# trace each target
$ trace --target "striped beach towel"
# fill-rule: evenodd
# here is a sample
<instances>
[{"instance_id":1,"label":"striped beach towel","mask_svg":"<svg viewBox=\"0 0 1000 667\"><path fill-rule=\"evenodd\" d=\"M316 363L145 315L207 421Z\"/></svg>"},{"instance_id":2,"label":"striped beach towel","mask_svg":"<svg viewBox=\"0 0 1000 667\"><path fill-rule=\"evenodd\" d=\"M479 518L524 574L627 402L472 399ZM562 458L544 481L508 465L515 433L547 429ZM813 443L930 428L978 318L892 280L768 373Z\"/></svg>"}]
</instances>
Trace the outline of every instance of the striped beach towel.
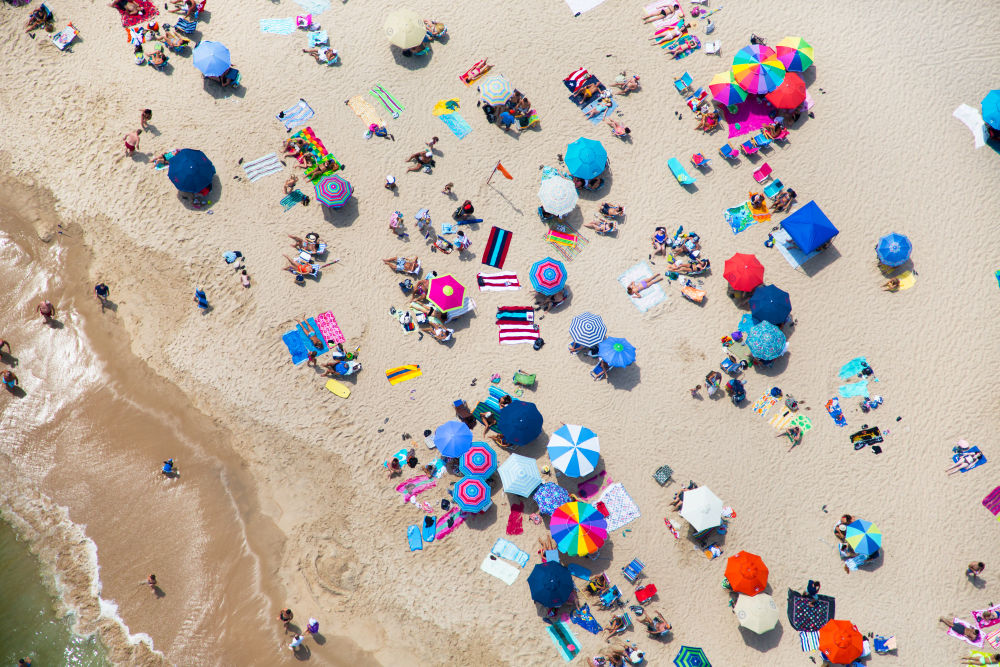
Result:
<instances>
[{"instance_id":1,"label":"striped beach towel","mask_svg":"<svg viewBox=\"0 0 1000 667\"><path fill-rule=\"evenodd\" d=\"M779 410L773 410L774 413L769 420L769 424L777 430L782 431L788 428L790 421L794 415L791 410L786 407Z\"/></svg>"},{"instance_id":2,"label":"striped beach towel","mask_svg":"<svg viewBox=\"0 0 1000 667\"><path fill-rule=\"evenodd\" d=\"M304 99L300 98L300 100L293 106L277 114L276 118L284 124L285 128L289 131L305 123L315 116L315 112Z\"/></svg>"},{"instance_id":3,"label":"striped beach towel","mask_svg":"<svg viewBox=\"0 0 1000 667\"><path fill-rule=\"evenodd\" d=\"M546 236L546 242L556 245L567 246L574 246L578 237L574 234L555 230L550 230Z\"/></svg>"},{"instance_id":4,"label":"striped beach towel","mask_svg":"<svg viewBox=\"0 0 1000 667\"><path fill-rule=\"evenodd\" d=\"M581 67L573 72L564 79L564 83L570 91L571 93L575 93L590 75L586 68Z\"/></svg>"},{"instance_id":5,"label":"striped beach towel","mask_svg":"<svg viewBox=\"0 0 1000 667\"><path fill-rule=\"evenodd\" d=\"M525 567L529 560L529 554L520 549L511 542L503 538L498 538L491 550L492 554L512 561L516 563L521 567Z\"/></svg>"},{"instance_id":6,"label":"striped beach towel","mask_svg":"<svg viewBox=\"0 0 1000 667\"><path fill-rule=\"evenodd\" d=\"M534 312L531 306L520 307L516 306L501 306L497 308L496 320L498 324L505 323L518 324L529 323L533 323L534 319Z\"/></svg>"},{"instance_id":7,"label":"striped beach towel","mask_svg":"<svg viewBox=\"0 0 1000 667\"><path fill-rule=\"evenodd\" d=\"M532 343L540 337L539 329L536 325L528 323L520 324L499 324L499 343L502 345L509 345L527 343Z\"/></svg>"},{"instance_id":8,"label":"striped beach towel","mask_svg":"<svg viewBox=\"0 0 1000 667\"><path fill-rule=\"evenodd\" d=\"M294 17L288 18L260 19L260 32L268 34L289 35L296 31L296 22Z\"/></svg>"},{"instance_id":9,"label":"striped beach towel","mask_svg":"<svg viewBox=\"0 0 1000 667\"><path fill-rule=\"evenodd\" d=\"M575 238L574 242L570 244L563 243L550 235L552 231L550 228L550 232L543 234L543 240L551 246L567 261L571 261L576 258L589 243L586 237L580 234L574 234Z\"/></svg>"},{"instance_id":10,"label":"striped beach towel","mask_svg":"<svg viewBox=\"0 0 1000 667\"><path fill-rule=\"evenodd\" d=\"M482 259L482 263L502 270L510 244L513 235L510 231L494 226L491 230L484 252Z\"/></svg>"},{"instance_id":11,"label":"striped beach towel","mask_svg":"<svg viewBox=\"0 0 1000 667\"><path fill-rule=\"evenodd\" d=\"M386 370L385 372L387 379L392 386L410 379L422 376L422 372L419 365L407 365Z\"/></svg>"},{"instance_id":12,"label":"striped beach towel","mask_svg":"<svg viewBox=\"0 0 1000 667\"><path fill-rule=\"evenodd\" d=\"M516 273L508 273L502 272L489 274L481 273L477 273L477 281L480 291L512 291L520 289L521 286L517 277Z\"/></svg>"},{"instance_id":13,"label":"striped beach towel","mask_svg":"<svg viewBox=\"0 0 1000 667\"><path fill-rule=\"evenodd\" d=\"M397 118L402 111L406 108L380 84L376 84L368 93L378 99L385 108L389 111L393 118Z\"/></svg>"},{"instance_id":14,"label":"striped beach towel","mask_svg":"<svg viewBox=\"0 0 1000 667\"><path fill-rule=\"evenodd\" d=\"M801 649L804 652L809 652L819 650L819 631L804 631L799 633Z\"/></svg>"},{"instance_id":15,"label":"striped beach towel","mask_svg":"<svg viewBox=\"0 0 1000 667\"><path fill-rule=\"evenodd\" d=\"M280 161L275 153L271 153L255 160L248 162L244 162L242 166L250 182L255 182L265 176L279 172L283 170L284 166Z\"/></svg>"},{"instance_id":16,"label":"striped beach towel","mask_svg":"<svg viewBox=\"0 0 1000 667\"><path fill-rule=\"evenodd\" d=\"M380 126L384 126L385 124L374 107L367 102L361 95L357 95L348 100L348 106L353 110L355 114L365 122L366 126L373 124Z\"/></svg>"}]
</instances>

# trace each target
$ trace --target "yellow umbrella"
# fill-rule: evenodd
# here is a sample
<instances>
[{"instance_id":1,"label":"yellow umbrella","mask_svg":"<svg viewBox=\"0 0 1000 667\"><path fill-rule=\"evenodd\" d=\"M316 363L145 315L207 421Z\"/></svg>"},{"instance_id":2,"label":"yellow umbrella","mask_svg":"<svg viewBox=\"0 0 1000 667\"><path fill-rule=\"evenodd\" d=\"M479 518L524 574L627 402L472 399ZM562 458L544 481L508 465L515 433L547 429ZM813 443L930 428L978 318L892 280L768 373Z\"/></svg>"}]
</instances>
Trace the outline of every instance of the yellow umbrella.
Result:
<instances>
[{"instance_id":1,"label":"yellow umbrella","mask_svg":"<svg viewBox=\"0 0 1000 667\"><path fill-rule=\"evenodd\" d=\"M421 44L426 34L426 29L420 17L414 10L403 8L390 12L384 25L384 33L391 43L403 49L410 49Z\"/></svg>"}]
</instances>

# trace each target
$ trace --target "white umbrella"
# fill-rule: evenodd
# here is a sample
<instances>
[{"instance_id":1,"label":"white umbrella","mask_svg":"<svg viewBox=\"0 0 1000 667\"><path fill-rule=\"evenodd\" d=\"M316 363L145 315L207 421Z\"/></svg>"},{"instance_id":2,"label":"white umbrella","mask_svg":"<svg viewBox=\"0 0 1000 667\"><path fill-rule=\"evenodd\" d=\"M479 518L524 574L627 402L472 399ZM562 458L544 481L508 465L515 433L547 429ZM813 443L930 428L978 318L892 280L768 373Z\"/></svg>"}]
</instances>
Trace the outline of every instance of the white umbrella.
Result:
<instances>
[{"instance_id":1,"label":"white umbrella","mask_svg":"<svg viewBox=\"0 0 1000 667\"><path fill-rule=\"evenodd\" d=\"M530 497L533 491L542 484L542 478L533 459L513 453L498 469L499 475L505 492L526 497Z\"/></svg>"},{"instance_id":2,"label":"white umbrella","mask_svg":"<svg viewBox=\"0 0 1000 667\"><path fill-rule=\"evenodd\" d=\"M683 503L680 515L698 532L720 525L723 503L709 488L702 486L684 492Z\"/></svg>"},{"instance_id":3,"label":"white umbrella","mask_svg":"<svg viewBox=\"0 0 1000 667\"><path fill-rule=\"evenodd\" d=\"M543 180L538 195L544 210L551 214L559 216L567 214L576 207L578 197L576 188L572 181L558 176L554 176Z\"/></svg>"},{"instance_id":4,"label":"white umbrella","mask_svg":"<svg viewBox=\"0 0 1000 667\"><path fill-rule=\"evenodd\" d=\"M772 596L768 594L762 593L754 596L740 595L734 607L734 611L739 621L740 625L758 634L770 631L775 627L779 619L778 609Z\"/></svg>"}]
</instances>

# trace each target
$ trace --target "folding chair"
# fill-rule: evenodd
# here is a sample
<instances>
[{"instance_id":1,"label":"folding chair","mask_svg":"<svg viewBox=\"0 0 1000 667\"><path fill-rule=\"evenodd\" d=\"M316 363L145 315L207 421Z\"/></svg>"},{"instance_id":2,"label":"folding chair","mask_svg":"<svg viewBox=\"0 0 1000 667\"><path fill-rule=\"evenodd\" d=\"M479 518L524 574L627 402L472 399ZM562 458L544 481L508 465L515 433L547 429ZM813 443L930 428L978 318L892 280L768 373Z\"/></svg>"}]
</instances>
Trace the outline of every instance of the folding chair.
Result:
<instances>
[{"instance_id":1,"label":"folding chair","mask_svg":"<svg viewBox=\"0 0 1000 667\"><path fill-rule=\"evenodd\" d=\"M707 164L707 163L711 161L709 158L705 158L701 153L694 153L691 158L691 163L696 167L700 168Z\"/></svg>"},{"instance_id":2,"label":"folding chair","mask_svg":"<svg viewBox=\"0 0 1000 667\"><path fill-rule=\"evenodd\" d=\"M764 187L764 193L768 198L772 199L778 195L784 187L783 183L778 179L774 179L771 183Z\"/></svg>"},{"instance_id":3,"label":"folding chair","mask_svg":"<svg viewBox=\"0 0 1000 667\"><path fill-rule=\"evenodd\" d=\"M739 156L739 151L734 148L728 143L719 148L720 155L725 158L731 160L738 160Z\"/></svg>"},{"instance_id":4,"label":"folding chair","mask_svg":"<svg viewBox=\"0 0 1000 667\"><path fill-rule=\"evenodd\" d=\"M634 558L629 564L622 568L623 575L629 582L634 584L636 580L641 574L645 566L638 558Z\"/></svg>"},{"instance_id":5,"label":"folding chair","mask_svg":"<svg viewBox=\"0 0 1000 667\"><path fill-rule=\"evenodd\" d=\"M622 604L621 593L616 584L610 587L611 588L601 595L600 604L603 609L609 609L613 607L619 606Z\"/></svg>"},{"instance_id":6,"label":"folding chair","mask_svg":"<svg viewBox=\"0 0 1000 667\"><path fill-rule=\"evenodd\" d=\"M603 361L599 361L597 365L592 369L591 374L594 380L606 379L609 367L605 367Z\"/></svg>"},{"instance_id":7,"label":"folding chair","mask_svg":"<svg viewBox=\"0 0 1000 667\"><path fill-rule=\"evenodd\" d=\"M766 162L761 165L761 167L753 173L753 176L756 181L761 184L770 178L772 171L772 169L769 164Z\"/></svg>"},{"instance_id":8,"label":"folding chair","mask_svg":"<svg viewBox=\"0 0 1000 667\"><path fill-rule=\"evenodd\" d=\"M883 637L885 636L875 635L873 642L875 652L881 654L887 653L897 649L897 645L895 636Z\"/></svg>"},{"instance_id":9,"label":"folding chair","mask_svg":"<svg viewBox=\"0 0 1000 667\"><path fill-rule=\"evenodd\" d=\"M640 604L644 604L657 594L657 589L655 584L646 584L648 585L641 586L636 589L635 594L637 600Z\"/></svg>"},{"instance_id":10,"label":"folding chair","mask_svg":"<svg viewBox=\"0 0 1000 667\"><path fill-rule=\"evenodd\" d=\"M762 131L752 138L752 142L759 148L763 148L769 146L772 142L772 140L766 137L766 136Z\"/></svg>"},{"instance_id":11,"label":"folding chair","mask_svg":"<svg viewBox=\"0 0 1000 667\"><path fill-rule=\"evenodd\" d=\"M671 466L663 465L656 470L653 474L654 479L662 486L663 486L669 481L673 474Z\"/></svg>"},{"instance_id":12,"label":"folding chair","mask_svg":"<svg viewBox=\"0 0 1000 667\"><path fill-rule=\"evenodd\" d=\"M544 557L546 562L551 562L560 563L559 552L556 548L552 550L546 550L544 553Z\"/></svg>"},{"instance_id":13,"label":"folding chair","mask_svg":"<svg viewBox=\"0 0 1000 667\"><path fill-rule=\"evenodd\" d=\"M759 146L751 139L740 144L740 148L743 153L748 156L758 152Z\"/></svg>"},{"instance_id":14,"label":"folding chair","mask_svg":"<svg viewBox=\"0 0 1000 667\"><path fill-rule=\"evenodd\" d=\"M683 95L691 91L691 87L693 79L687 71L682 76L674 80L674 85L678 92Z\"/></svg>"}]
</instances>

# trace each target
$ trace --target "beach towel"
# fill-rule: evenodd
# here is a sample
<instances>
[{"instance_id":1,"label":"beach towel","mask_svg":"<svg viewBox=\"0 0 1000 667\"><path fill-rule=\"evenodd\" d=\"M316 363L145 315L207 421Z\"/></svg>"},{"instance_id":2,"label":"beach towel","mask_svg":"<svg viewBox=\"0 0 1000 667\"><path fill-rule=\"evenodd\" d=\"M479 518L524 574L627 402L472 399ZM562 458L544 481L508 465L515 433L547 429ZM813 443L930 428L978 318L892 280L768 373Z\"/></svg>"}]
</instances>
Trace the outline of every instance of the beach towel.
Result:
<instances>
[{"instance_id":1,"label":"beach towel","mask_svg":"<svg viewBox=\"0 0 1000 667\"><path fill-rule=\"evenodd\" d=\"M491 229L488 240L485 247L481 262L486 265L491 266L502 270L512 237L512 232L495 226Z\"/></svg>"},{"instance_id":2,"label":"beach towel","mask_svg":"<svg viewBox=\"0 0 1000 667\"><path fill-rule=\"evenodd\" d=\"M856 432L850 435L850 440L856 451L868 445L883 443L884 440L878 427L870 427Z\"/></svg>"},{"instance_id":3,"label":"beach towel","mask_svg":"<svg viewBox=\"0 0 1000 667\"><path fill-rule=\"evenodd\" d=\"M498 306L496 316L497 323L516 324L532 323L534 320L534 312L531 306Z\"/></svg>"},{"instance_id":4,"label":"beach towel","mask_svg":"<svg viewBox=\"0 0 1000 667\"><path fill-rule=\"evenodd\" d=\"M676 0L656 0L658 1L646 6L643 11L643 16L648 16L659 12L664 9L667 10L667 16L659 18L650 24L657 32L657 33L668 27L674 27L683 22L683 18L675 18L673 12L673 4L679 4Z\"/></svg>"},{"instance_id":5,"label":"beach towel","mask_svg":"<svg viewBox=\"0 0 1000 667\"><path fill-rule=\"evenodd\" d=\"M581 67L573 72L563 80L564 85L567 87L570 93L574 93L582 87L584 83L590 76L590 74L586 68Z\"/></svg>"},{"instance_id":6,"label":"beach towel","mask_svg":"<svg viewBox=\"0 0 1000 667\"><path fill-rule=\"evenodd\" d=\"M279 172L283 170L284 166L280 161L275 153L271 153L262 157L252 161L243 163L242 167L251 183L255 182L265 176Z\"/></svg>"},{"instance_id":7,"label":"beach towel","mask_svg":"<svg viewBox=\"0 0 1000 667\"><path fill-rule=\"evenodd\" d=\"M751 210L748 202L745 202L738 206L730 208L724 210L724 217L735 235L743 231L758 222Z\"/></svg>"},{"instance_id":8,"label":"beach towel","mask_svg":"<svg viewBox=\"0 0 1000 667\"><path fill-rule=\"evenodd\" d=\"M572 576L588 583L592 575L591 571L587 568L581 565L574 563L566 564L566 566Z\"/></svg>"},{"instance_id":9,"label":"beach towel","mask_svg":"<svg viewBox=\"0 0 1000 667\"><path fill-rule=\"evenodd\" d=\"M477 274L477 281L480 291L512 291L520 289L521 286L517 277L516 273L510 272L491 273L489 274L481 272Z\"/></svg>"},{"instance_id":10,"label":"beach towel","mask_svg":"<svg viewBox=\"0 0 1000 667\"><path fill-rule=\"evenodd\" d=\"M1000 613L1000 605L993 605L987 609L981 610L975 610L971 612L979 628L985 628L1000 624L1000 618L988 620L983 620L982 616L987 612L991 611Z\"/></svg>"},{"instance_id":11,"label":"beach towel","mask_svg":"<svg viewBox=\"0 0 1000 667\"><path fill-rule=\"evenodd\" d=\"M306 12L315 16L320 14L329 9L331 5L329 0L295 0L297 4L303 8Z\"/></svg>"},{"instance_id":12,"label":"beach towel","mask_svg":"<svg viewBox=\"0 0 1000 667\"><path fill-rule=\"evenodd\" d=\"M564 660L568 662L572 660L579 654L580 650L579 644L570 631L569 627L561 621L554 620L550 620L549 625L546 629L557 650Z\"/></svg>"},{"instance_id":13,"label":"beach towel","mask_svg":"<svg viewBox=\"0 0 1000 667\"><path fill-rule=\"evenodd\" d=\"M368 93L377 99L387 111L389 111L393 118L398 118L399 114L406 108L402 104L383 87L377 83Z\"/></svg>"},{"instance_id":14,"label":"beach towel","mask_svg":"<svg viewBox=\"0 0 1000 667\"><path fill-rule=\"evenodd\" d=\"M819 650L819 631L804 631L799 633L800 639L800 647L803 652L809 652Z\"/></svg>"},{"instance_id":15,"label":"beach towel","mask_svg":"<svg viewBox=\"0 0 1000 667\"><path fill-rule=\"evenodd\" d=\"M406 461L406 455L409 451L405 448L403 448L398 451L389 459L383 462L383 466L388 469L389 465L389 461L393 459L397 460L401 465L405 465ZM401 488L405 486L407 482L404 482L397 487L397 491Z\"/></svg>"},{"instance_id":16,"label":"beach towel","mask_svg":"<svg viewBox=\"0 0 1000 667\"><path fill-rule=\"evenodd\" d=\"M485 557L480 566L481 570L499 579L509 586L517 580L520 570L490 554Z\"/></svg>"},{"instance_id":17,"label":"beach towel","mask_svg":"<svg viewBox=\"0 0 1000 667\"><path fill-rule=\"evenodd\" d=\"M607 475L607 470L603 470L585 480L578 482L578 495L584 498L587 498L595 495L600 491Z\"/></svg>"},{"instance_id":18,"label":"beach towel","mask_svg":"<svg viewBox=\"0 0 1000 667\"><path fill-rule=\"evenodd\" d=\"M641 297L637 298L625 293L625 297L637 308L643 313L666 300L666 293L661 282L651 286L641 292ZM653 277L653 271L646 262L641 262L631 267L618 277L617 281L625 291L632 282Z\"/></svg>"},{"instance_id":19,"label":"beach towel","mask_svg":"<svg viewBox=\"0 0 1000 667\"><path fill-rule=\"evenodd\" d=\"M604 2L606 0L564 0L575 16L595 8Z\"/></svg>"},{"instance_id":20,"label":"beach towel","mask_svg":"<svg viewBox=\"0 0 1000 667\"><path fill-rule=\"evenodd\" d=\"M552 245L571 246L575 244L577 239L576 235L572 233L556 230L550 230L546 236L546 241Z\"/></svg>"},{"instance_id":21,"label":"beach towel","mask_svg":"<svg viewBox=\"0 0 1000 667\"><path fill-rule=\"evenodd\" d=\"M455 530L464 523L467 515L461 512L458 508L453 506L450 510L443 515L438 521L438 528L435 539L439 541L451 534Z\"/></svg>"},{"instance_id":22,"label":"beach towel","mask_svg":"<svg viewBox=\"0 0 1000 667\"><path fill-rule=\"evenodd\" d=\"M436 483L426 475L422 474L403 481L395 487L396 492L404 494L404 502L410 502L411 499L425 491L435 487ZM395 454L393 457L400 461L401 465L405 465L405 461L408 450L405 448Z\"/></svg>"},{"instance_id":23,"label":"beach towel","mask_svg":"<svg viewBox=\"0 0 1000 667\"><path fill-rule=\"evenodd\" d=\"M800 428L803 433L804 433L812 428L812 423L810 418L801 414L793 416L789 423L789 427L795 426Z\"/></svg>"},{"instance_id":24,"label":"beach towel","mask_svg":"<svg viewBox=\"0 0 1000 667\"><path fill-rule=\"evenodd\" d=\"M306 195L296 188L289 194L282 198L279 203L286 212L296 205L296 204L305 199Z\"/></svg>"},{"instance_id":25,"label":"beach towel","mask_svg":"<svg viewBox=\"0 0 1000 667\"><path fill-rule=\"evenodd\" d=\"M528 553L520 549L511 542L503 538L498 538L491 549L491 554L515 562L521 567L525 567L530 558Z\"/></svg>"},{"instance_id":26,"label":"beach towel","mask_svg":"<svg viewBox=\"0 0 1000 667\"><path fill-rule=\"evenodd\" d=\"M752 203L748 202L749 209L756 223L771 221L771 215L768 211L766 200L758 207L754 207Z\"/></svg>"},{"instance_id":27,"label":"beach towel","mask_svg":"<svg viewBox=\"0 0 1000 667\"><path fill-rule=\"evenodd\" d=\"M741 136L755 132L764 126L772 122L770 115L771 109L768 104L758 101L755 96L749 96L744 102L739 104L735 114L731 114L726 106L723 110L729 131L729 138Z\"/></svg>"},{"instance_id":28,"label":"beach towel","mask_svg":"<svg viewBox=\"0 0 1000 667\"><path fill-rule=\"evenodd\" d=\"M984 644L985 639L984 634L980 631L978 641L973 641L949 628L947 634L962 640L974 647L981 648ZM967 623L958 618L954 618L953 623L960 623L967 627L972 627Z\"/></svg>"},{"instance_id":29,"label":"beach towel","mask_svg":"<svg viewBox=\"0 0 1000 667\"><path fill-rule=\"evenodd\" d=\"M766 416L769 410L777 401L770 393L766 393L753 404L752 409L753 413L762 417Z\"/></svg>"},{"instance_id":30,"label":"beach towel","mask_svg":"<svg viewBox=\"0 0 1000 667\"><path fill-rule=\"evenodd\" d=\"M788 596L787 615L792 628L801 631L817 631L830 620L834 619L835 611L835 598L824 595L819 595L814 598L801 594L788 588Z\"/></svg>"},{"instance_id":31,"label":"beach towel","mask_svg":"<svg viewBox=\"0 0 1000 667\"><path fill-rule=\"evenodd\" d=\"M985 640L989 645L995 649L1000 649L1000 629L988 633L985 637Z\"/></svg>"},{"instance_id":32,"label":"beach towel","mask_svg":"<svg viewBox=\"0 0 1000 667\"><path fill-rule=\"evenodd\" d=\"M609 532L625 526L639 518L641 514L637 505L621 483L615 483L607 487L601 495L598 501L604 504L608 511L606 518L607 528Z\"/></svg>"},{"instance_id":33,"label":"beach towel","mask_svg":"<svg viewBox=\"0 0 1000 667\"><path fill-rule=\"evenodd\" d=\"M1000 512L1000 486L998 486L985 497L982 501L982 505L988 509L996 517Z\"/></svg>"},{"instance_id":34,"label":"beach towel","mask_svg":"<svg viewBox=\"0 0 1000 667\"><path fill-rule=\"evenodd\" d=\"M322 46L329 46L329 36L327 31L320 30L311 32L308 34L309 46L311 48L316 48Z\"/></svg>"},{"instance_id":35,"label":"beach towel","mask_svg":"<svg viewBox=\"0 0 1000 667\"><path fill-rule=\"evenodd\" d=\"M324 354L327 350L326 344L321 341L322 348L316 348L305 334L297 327L283 335L282 339L292 357L292 361L296 366L307 360L309 351L315 351L320 355ZM314 318L310 318L308 322L314 329L319 331Z\"/></svg>"},{"instance_id":36,"label":"beach towel","mask_svg":"<svg viewBox=\"0 0 1000 667\"><path fill-rule=\"evenodd\" d=\"M466 120L460 114L453 112L438 117L458 139L462 139L470 133L472 129Z\"/></svg>"},{"instance_id":37,"label":"beach towel","mask_svg":"<svg viewBox=\"0 0 1000 667\"><path fill-rule=\"evenodd\" d=\"M851 360L842 366L838 372L838 378L845 380L859 376L862 372L863 368L868 364L866 357L856 357Z\"/></svg>"},{"instance_id":38,"label":"beach towel","mask_svg":"<svg viewBox=\"0 0 1000 667\"><path fill-rule=\"evenodd\" d=\"M294 16L289 18L259 19L260 32L268 34L287 35L294 33L297 28Z\"/></svg>"},{"instance_id":39,"label":"beach towel","mask_svg":"<svg viewBox=\"0 0 1000 667\"><path fill-rule=\"evenodd\" d=\"M348 105L357 116L362 119L366 126L366 128L372 124L382 127L385 123L378 114L377 110L360 95L356 95L348 100Z\"/></svg>"},{"instance_id":40,"label":"beach towel","mask_svg":"<svg viewBox=\"0 0 1000 667\"><path fill-rule=\"evenodd\" d=\"M318 314L315 319L323 339L329 343L338 344L344 343L346 339L339 326L331 310Z\"/></svg>"},{"instance_id":41,"label":"beach towel","mask_svg":"<svg viewBox=\"0 0 1000 667\"><path fill-rule=\"evenodd\" d=\"M675 539L680 539L681 536L679 532L669 519L665 517L664 520L665 525L669 531Z\"/></svg>"},{"instance_id":42,"label":"beach towel","mask_svg":"<svg viewBox=\"0 0 1000 667\"><path fill-rule=\"evenodd\" d=\"M79 32L70 22L66 27L52 36L52 42L60 50L65 50L67 46L73 42L79 34Z\"/></svg>"},{"instance_id":43,"label":"beach towel","mask_svg":"<svg viewBox=\"0 0 1000 667\"><path fill-rule=\"evenodd\" d=\"M825 407L828 413L837 425L837 426L842 427L847 425L847 421L843 414L837 397L833 397L826 403Z\"/></svg>"},{"instance_id":44,"label":"beach towel","mask_svg":"<svg viewBox=\"0 0 1000 667\"><path fill-rule=\"evenodd\" d=\"M562 223L555 223L551 225L549 231L543 234L543 240L559 253L566 261L571 261L576 258L589 243L588 239L584 235Z\"/></svg>"},{"instance_id":45,"label":"beach towel","mask_svg":"<svg viewBox=\"0 0 1000 667\"><path fill-rule=\"evenodd\" d=\"M385 371L386 377L392 386L417 377L423 376L419 365L406 365L389 369Z\"/></svg>"},{"instance_id":46,"label":"beach towel","mask_svg":"<svg viewBox=\"0 0 1000 667\"><path fill-rule=\"evenodd\" d=\"M983 456L970 467L959 470L963 474L969 471L987 463L987 457ZM981 453L981 451L977 445L966 450L964 453ZM962 454L957 454L957 453L952 456L953 463L958 463L962 456ZM1000 621L993 621L995 623Z\"/></svg>"},{"instance_id":47,"label":"beach towel","mask_svg":"<svg viewBox=\"0 0 1000 667\"><path fill-rule=\"evenodd\" d=\"M793 416L793 412L785 406L782 409L775 411L768 421L770 425L777 430L784 431L788 426Z\"/></svg>"},{"instance_id":48,"label":"beach towel","mask_svg":"<svg viewBox=\"0 0 1000 667\"><path fill-rule=\"evenodd\" d=\"M812 258L819 254L818 249L808 254L804 253L797 247L789 247L788 245L792 240L784 229L779 229L771 233L774 241L774 246L793 268L797 268Z\"/></svg>"},{"instance_id":49,"label":"beach towel","mask_svg":"<svg viewBox=\"0 0 1000 667\"><path fill-rule=\"evenodd\" d=\"M127 28L133 26L148 22L159 13L154 3L149 0L131 0L140 7L140 13L136 15L131 15L119 8L122 26Z\"/></svg>"},{"instance_id":50,"label":"beach towel","mask_svg":"<svg viewBox=\"0 0 1000 667\"><path fill-rule=\"evenodd\" d=\"M838 390L840 397L848 398L852 397L861 396L867 397L869 395L867 379L857 382L844 385L841 385Z\"/></svg>"},{"instance_id":51,"label":"beach towel","mask_svg":"<svg viewBox=\"0 0 1000 667\"><path fill-rule=\"evenodd\" d=\"M540 333L537 325L531 324L500 324L498 338L500 345L511 345L516 344L531 343L540 338Z\"/></svg>"},{"instance_id":52,"label":"beach towel","mask_svg":"<svg viewBox=\"0 0 1000 667\"><path fill-rule=\"evenodd\" d=\"M576 609L572 613L571 618L571 622L575 624L594 635L598 634L604 629L596 620L590 611L589 604L584 604L583 606Z\"/></svg>"},{"instance_id":53,"label":"beach towel","mask_svg":"<svg viewBox=\"0 0 1000 667\"><path fill-rule=\"evenodd\" d=\"M617 110L618 106L617 101L610 97L612 103L610 107L608 107L601 112L591 116L587 116L588 113L597 106L601 99L595 99L581 109L587 119L593 126L603 122L608 116Z\"/></svg>"},{"instance_id":54,"label":"beach towel","mask_svg":"<svg viewBox=\"0 0 1000 667\"><path fill-rule=\"evenodd\" d=\"M518 535L523 534L523 512L524 506L520 503L511 503L511 509L507 524L506 534L511 535Z\"/></svg>"},{"instance_id":55,"label":"beach towel","mask_svg":"<svg viewBox=\"0 0 1000 667\"><path fill-rule=\"evenodd\" d=\"M288 131L306 123L315 116L315 112L304 99L300 98L298 102L294 105L277 114L276 118L281 121Z\"/></svg>"},{"instance_id":56,"label":"beach towel","mask_svg":"<svg viewBox=\"0 0 1000 667\"><path fill-rule=\"evenodd\" d=\"M701 42L697 36L690 34L684 34L675 41L676 44L686 43L692 45L688 49L680 53L673 54L673 58L677 60L683 59L691 55L697 50L701 48ZM661 48L665 49L675 44L669 42L662 45Z\"/></svg>"},{"instance_id":57,"label":"beach towel","mask_svg":"<svg viewBox=\"0 0 1000 667\"><path fill-rule=\"evenodd\" d=\"M969 105L962 104L954 110L953 116L963 123L969 129L973 136L974 142L974 147L978 149L986 145L986 126L979 112Z\"/></svg>"}]
</instances>

